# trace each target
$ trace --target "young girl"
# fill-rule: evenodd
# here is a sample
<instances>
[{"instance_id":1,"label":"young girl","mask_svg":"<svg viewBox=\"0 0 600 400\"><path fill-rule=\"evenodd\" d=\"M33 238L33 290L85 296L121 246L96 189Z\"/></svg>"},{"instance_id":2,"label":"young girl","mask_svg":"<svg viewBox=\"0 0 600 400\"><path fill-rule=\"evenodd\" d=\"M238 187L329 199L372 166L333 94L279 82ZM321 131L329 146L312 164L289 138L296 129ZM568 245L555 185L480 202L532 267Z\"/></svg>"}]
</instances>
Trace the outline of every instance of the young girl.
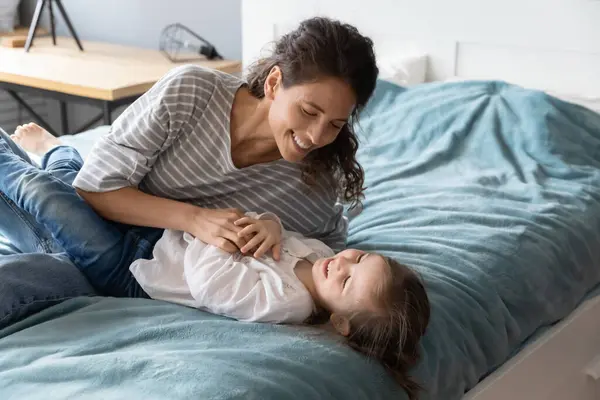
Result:
<instances>
[{"instance_id":1,"label":"young girl","mask_svg":"<svg viewBox=\"0 0 600 400\"><path fill-rule=\"evenodd\" d=\"M46 136L45 145L51 147L42 160L42 169L33 166L11 151L7 143L0 141L0 192L46 227L65 250L68 256L98 290L107 295L125 297L145 297L173 302L246 321L282 323L303 323L320 316L327 316L338 333L344 336L351 347L382 362L396 376L411 398L415 398L418 387L406 374L418 357L418 343L426 328L429 318L429 303L424 287L414 272L393 260L374 253L348 249L336 254L322 242L285 230L275 215L250 213L234 222L243 229L238 234L247 239L241 253L232 254L181 231L166 230L154 248L132 229L121 230L118 226L99 217L75 191L69 183L61 180L81 166L81 160L74 149L60 145L54 138ZM263 254L268 249L273 249L277 259ZM48 134L33 126L39 137ZM251 257L243 254L256 249Z\"/></svg>"}]
</instances>

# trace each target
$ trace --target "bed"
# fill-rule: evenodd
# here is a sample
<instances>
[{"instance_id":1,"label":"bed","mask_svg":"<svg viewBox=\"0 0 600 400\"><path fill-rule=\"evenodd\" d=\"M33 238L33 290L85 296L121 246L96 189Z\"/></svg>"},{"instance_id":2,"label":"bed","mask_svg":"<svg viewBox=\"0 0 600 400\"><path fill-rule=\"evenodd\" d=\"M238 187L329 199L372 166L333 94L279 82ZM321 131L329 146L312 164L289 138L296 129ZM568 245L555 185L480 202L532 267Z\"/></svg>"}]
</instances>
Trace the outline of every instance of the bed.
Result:
<instances>
[{"instance_id":1,"label":"bed","mask_svg":"<svg viewBox=\"0 0 600 400\"><path fill-rule=\"evenodd\" d=\"M361 117L359 159L366 170L367 195L360 213L350 212L349 246L383 252L418 270L426 282L433 309L431 322L422 344L423 359L413 372L426 389L423 399L458 399L466 392L469 399L523 398L592 399L599 370L595 356L600 353L600 245L600 114L541 92L495 80L428 83L407 89L381 79L374 98ZM313 329L241 323L183 307L156 301L94 297L69 300L34 314L0 332L0 393L3 398L116 398L272 398L401 399L404 395L379 367ZM106 133L106 126L66 139L85 155L98 136ZM547 386L540 398L539 385Z\"/></svg>"},{"instance_id":2,"label":"bed","mask_svg":"<svg viewBox=\"0 0 600 400\"><path fill-rule=\"evenodd\" d=\"M412 373L426 389L421 398L434 400L575 399L600 399L600 135L600 110L598 106L600 58L595 52L550 51L546 48L443 39L439 40L393 41L396 47L411 47L428 56L423 82L409 87L380 79L375 96L360 119L361 145L358 156L366 172L367 195L360 213L349 211L349 246L383 252L416 269L424 278L432 305L432 321L421 344L423 357ZM330 337L308 328L246 324L158 301L93 297L72 299L33 314L0 332L0 398L105 399L137 398L158 399L248 399L403 399L407 397L378 366L347 349ZM312 1L270 3L244 10L244 51L253 56L253 42L262 44L287 28L278 12L294 13L323 3ZM85 155L99 135L106 134L106 126L67 139ZM382 34L376 36L376 44L392 42ZM351 11L335 10L342 19ZM367 31L373 25L360 21ZM359 2L346 2L348 9Z\"/></svg>"},{"instance_id":3,"label":"bed","mask_svg":"<svg viewBox=\"0 0 600 400\"><path fill-rule=\"evenodd\" d=\"M417 374L435 378L429 387L432 398L455 399L472 388L466 398L483 399L519 398L560 399L590 399L595 398L600 335L598 285L600 270L598 247L599 209L581 204L598 195L596 166L575 191L571 167L587 169L590 165L580 157L592 149L588 134L599 137L600 121L596 112L536 91L497 81L457 81L426 84L404 91L385 83L384 98L364 121L364 129L375 137L361 151L371 174L367 184L373 195L364 202L367 212L352 219L349 245L386 250L428 276L430 295L438 311L423 342L425 358ZM593 149L587 160L598 160ZM497 370L512 354L515 358ZM554 325L571 313L571 317Z\"/></svg>"},{"instance_id":4,"label":"bed","mask_svg":"<svg viewBox=\"0 0 600 400\"><path fill-rule=\"evenodd\" d=\"M466 0L417 2L406 0L371 0L367 6L360 0L333 0L326 2L315 0L292 0L283 4L274 0L266 0L259 6L249 0L242 0L244 66L253 62L265 48L265 44L287 31L302 19L315 14L325 15L352 23L372 38L386 78L404 85L438 82L483 81L501 81L540 91L600 113L600 47L599 36L600 3L596 1L569 2L511 1L491 1L481 2ZM447 367L424 372L436 381L428 398L450 399L459 398L464 390L466 399L600 399L599 379L600 375L600 301L597 289L590 291L572 312L548 326L541 326L526 340L511 351L509 360L484 372L470 364L451 364L447 357L440 358ZM529 115L543 125L547 121L545 107L529 107ZM490 355L465 352L466 360ZM458 335L456 342L465 348L467 342L461 343ZM449 379L437 376L449 373Z\"/></svg>"}]
</instances>

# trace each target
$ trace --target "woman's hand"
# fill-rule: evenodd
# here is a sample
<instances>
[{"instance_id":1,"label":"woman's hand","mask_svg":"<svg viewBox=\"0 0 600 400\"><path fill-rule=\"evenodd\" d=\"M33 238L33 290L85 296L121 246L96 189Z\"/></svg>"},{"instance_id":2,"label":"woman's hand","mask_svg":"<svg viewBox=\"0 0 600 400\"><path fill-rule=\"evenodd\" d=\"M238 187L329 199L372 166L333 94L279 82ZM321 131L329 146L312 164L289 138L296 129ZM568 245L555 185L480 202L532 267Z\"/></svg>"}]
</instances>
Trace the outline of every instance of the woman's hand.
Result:
<instances>
[{"instance_id":1,"label":"woman's hand","mask_svg":"<svg viewBox=\"0 0 600 400\"><path fill-rule=\"evenodd\" d=\"M208 244L218 247L223 250L230 253L234 253L241 250L246 244L246 239L238 234L242 231L242 227L236 225L235 222L244 217L244 213L237 209L208 209L195 207L194 213L189 219L185 231L191 234L195 237Z\"/></svg>"},{"instance_id":2,"label":"woman's hand","mask_svg":"<svg viewBox=\"0 0 600 400\"><path fill-rule=\"evenodd\" d=\"M240 249L243 254L252 250L254 258L259 258L265 254L268 250L272 249L273 260L279 261L280 257L281 227L280 222L269 219L256 219L246 216L233 222L237 226L245 226L238 234L239 237L248 239L246 244Z\"/></svg>"},{"instance_id":3,"label":"woman's hand","mask_svg":"<svg viewBox=\"0 0 600 400\"><path fill-rule=\"evenodd\" d=\"M127 224L177 230L187 232L206 243L218 247L227 252L233 253L239 251L246 243L246 239L237 235L243 229L233 223L246 215L242 211L235 209L207 209L179 201L159 197L141 192L138 188L128 187L109 192L93 192L77 191L101 216L107 219Z\"/></svg>"}]
</instances>

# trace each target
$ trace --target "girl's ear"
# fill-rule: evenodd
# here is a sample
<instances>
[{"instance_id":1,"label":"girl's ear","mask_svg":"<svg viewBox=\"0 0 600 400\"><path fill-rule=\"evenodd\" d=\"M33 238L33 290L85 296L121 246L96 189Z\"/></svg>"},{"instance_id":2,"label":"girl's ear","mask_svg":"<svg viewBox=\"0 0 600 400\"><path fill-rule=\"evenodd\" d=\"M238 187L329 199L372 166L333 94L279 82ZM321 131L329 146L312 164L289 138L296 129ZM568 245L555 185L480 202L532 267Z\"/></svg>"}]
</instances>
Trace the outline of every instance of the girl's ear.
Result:
<instances>
[{"instance_id":1,"label":"girl's ear","mask_svg":"<svg viewBox=\"0 0 600 400\"><path fill-rule=\"evenodd\" d=\"M332 313L330 319L333 326L337 332L344 336L348 336L350 333L350 322L348 318L344 316L334 313Z\"/></svg>"}]
</instances>

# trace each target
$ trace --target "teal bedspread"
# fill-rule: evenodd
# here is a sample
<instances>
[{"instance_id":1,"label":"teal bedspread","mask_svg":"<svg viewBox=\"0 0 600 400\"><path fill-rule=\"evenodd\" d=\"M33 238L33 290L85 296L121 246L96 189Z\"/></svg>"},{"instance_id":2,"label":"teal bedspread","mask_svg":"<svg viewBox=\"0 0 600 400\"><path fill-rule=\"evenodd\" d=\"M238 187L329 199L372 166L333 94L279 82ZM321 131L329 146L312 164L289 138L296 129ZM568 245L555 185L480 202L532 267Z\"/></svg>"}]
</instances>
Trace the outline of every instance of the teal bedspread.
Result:
<instances>
[{"instance_id":1,"label":"teal bedspread","mask_svg":"<svg viewBox=\"0 0 600 400\"><path fill-rule=\"evenodd\" d=\"M362 116L359 158L366 171L366 197L362 213L351 217L349 246L383 252L418 270L425 280L432 306L432 320L422 344L423 359L413 373L427 389L423 399L458 400L465 391L502 363L536 332L566 316L600 280L600 115L539 93L498 82L462 82L424 85L407 90L381 81L375 97ZM337 343L300 328L240 323L182 307L149 300L75 299L50 308L0 332L0 399L192 399L405 399L380 368Z\"/></svg>"},{"instance_id":2,"label":"teal bedspread","mask_svg":"<svg viewBox=\"0 0 600 400\"><path fill-rule=\"evenodd\" d=\"M432 317L428 332L423 341L423 360L415 372L427 386L430 399L457 399L494 368L501 364L537 330L566 316L600 280L600 115L541 93L498 82L462 82L425 85L406 91L382 81L376 98L362 120L363 141L358 153L367 173L364 211L351 220L349 246L381 251L418 270L426 281L432 307Z\"/></svg>"},{"instance_id":3,"label":"teal bedspread","mask_svg":"<svg viewBox=\"0 0 600 400\"><path fill-rule=\"evenodd\" d=\"M379 366L371 364L335 341L305 328L242 323L181 306L142 299L79 298L64 302L26 319L0 332L0 399L5 400L52 400L56 399L115 400L132 399L155 400L222 399L291 400L322 399L384 399L397 398L402 395Z\"/></svg>"}]
</instances>

